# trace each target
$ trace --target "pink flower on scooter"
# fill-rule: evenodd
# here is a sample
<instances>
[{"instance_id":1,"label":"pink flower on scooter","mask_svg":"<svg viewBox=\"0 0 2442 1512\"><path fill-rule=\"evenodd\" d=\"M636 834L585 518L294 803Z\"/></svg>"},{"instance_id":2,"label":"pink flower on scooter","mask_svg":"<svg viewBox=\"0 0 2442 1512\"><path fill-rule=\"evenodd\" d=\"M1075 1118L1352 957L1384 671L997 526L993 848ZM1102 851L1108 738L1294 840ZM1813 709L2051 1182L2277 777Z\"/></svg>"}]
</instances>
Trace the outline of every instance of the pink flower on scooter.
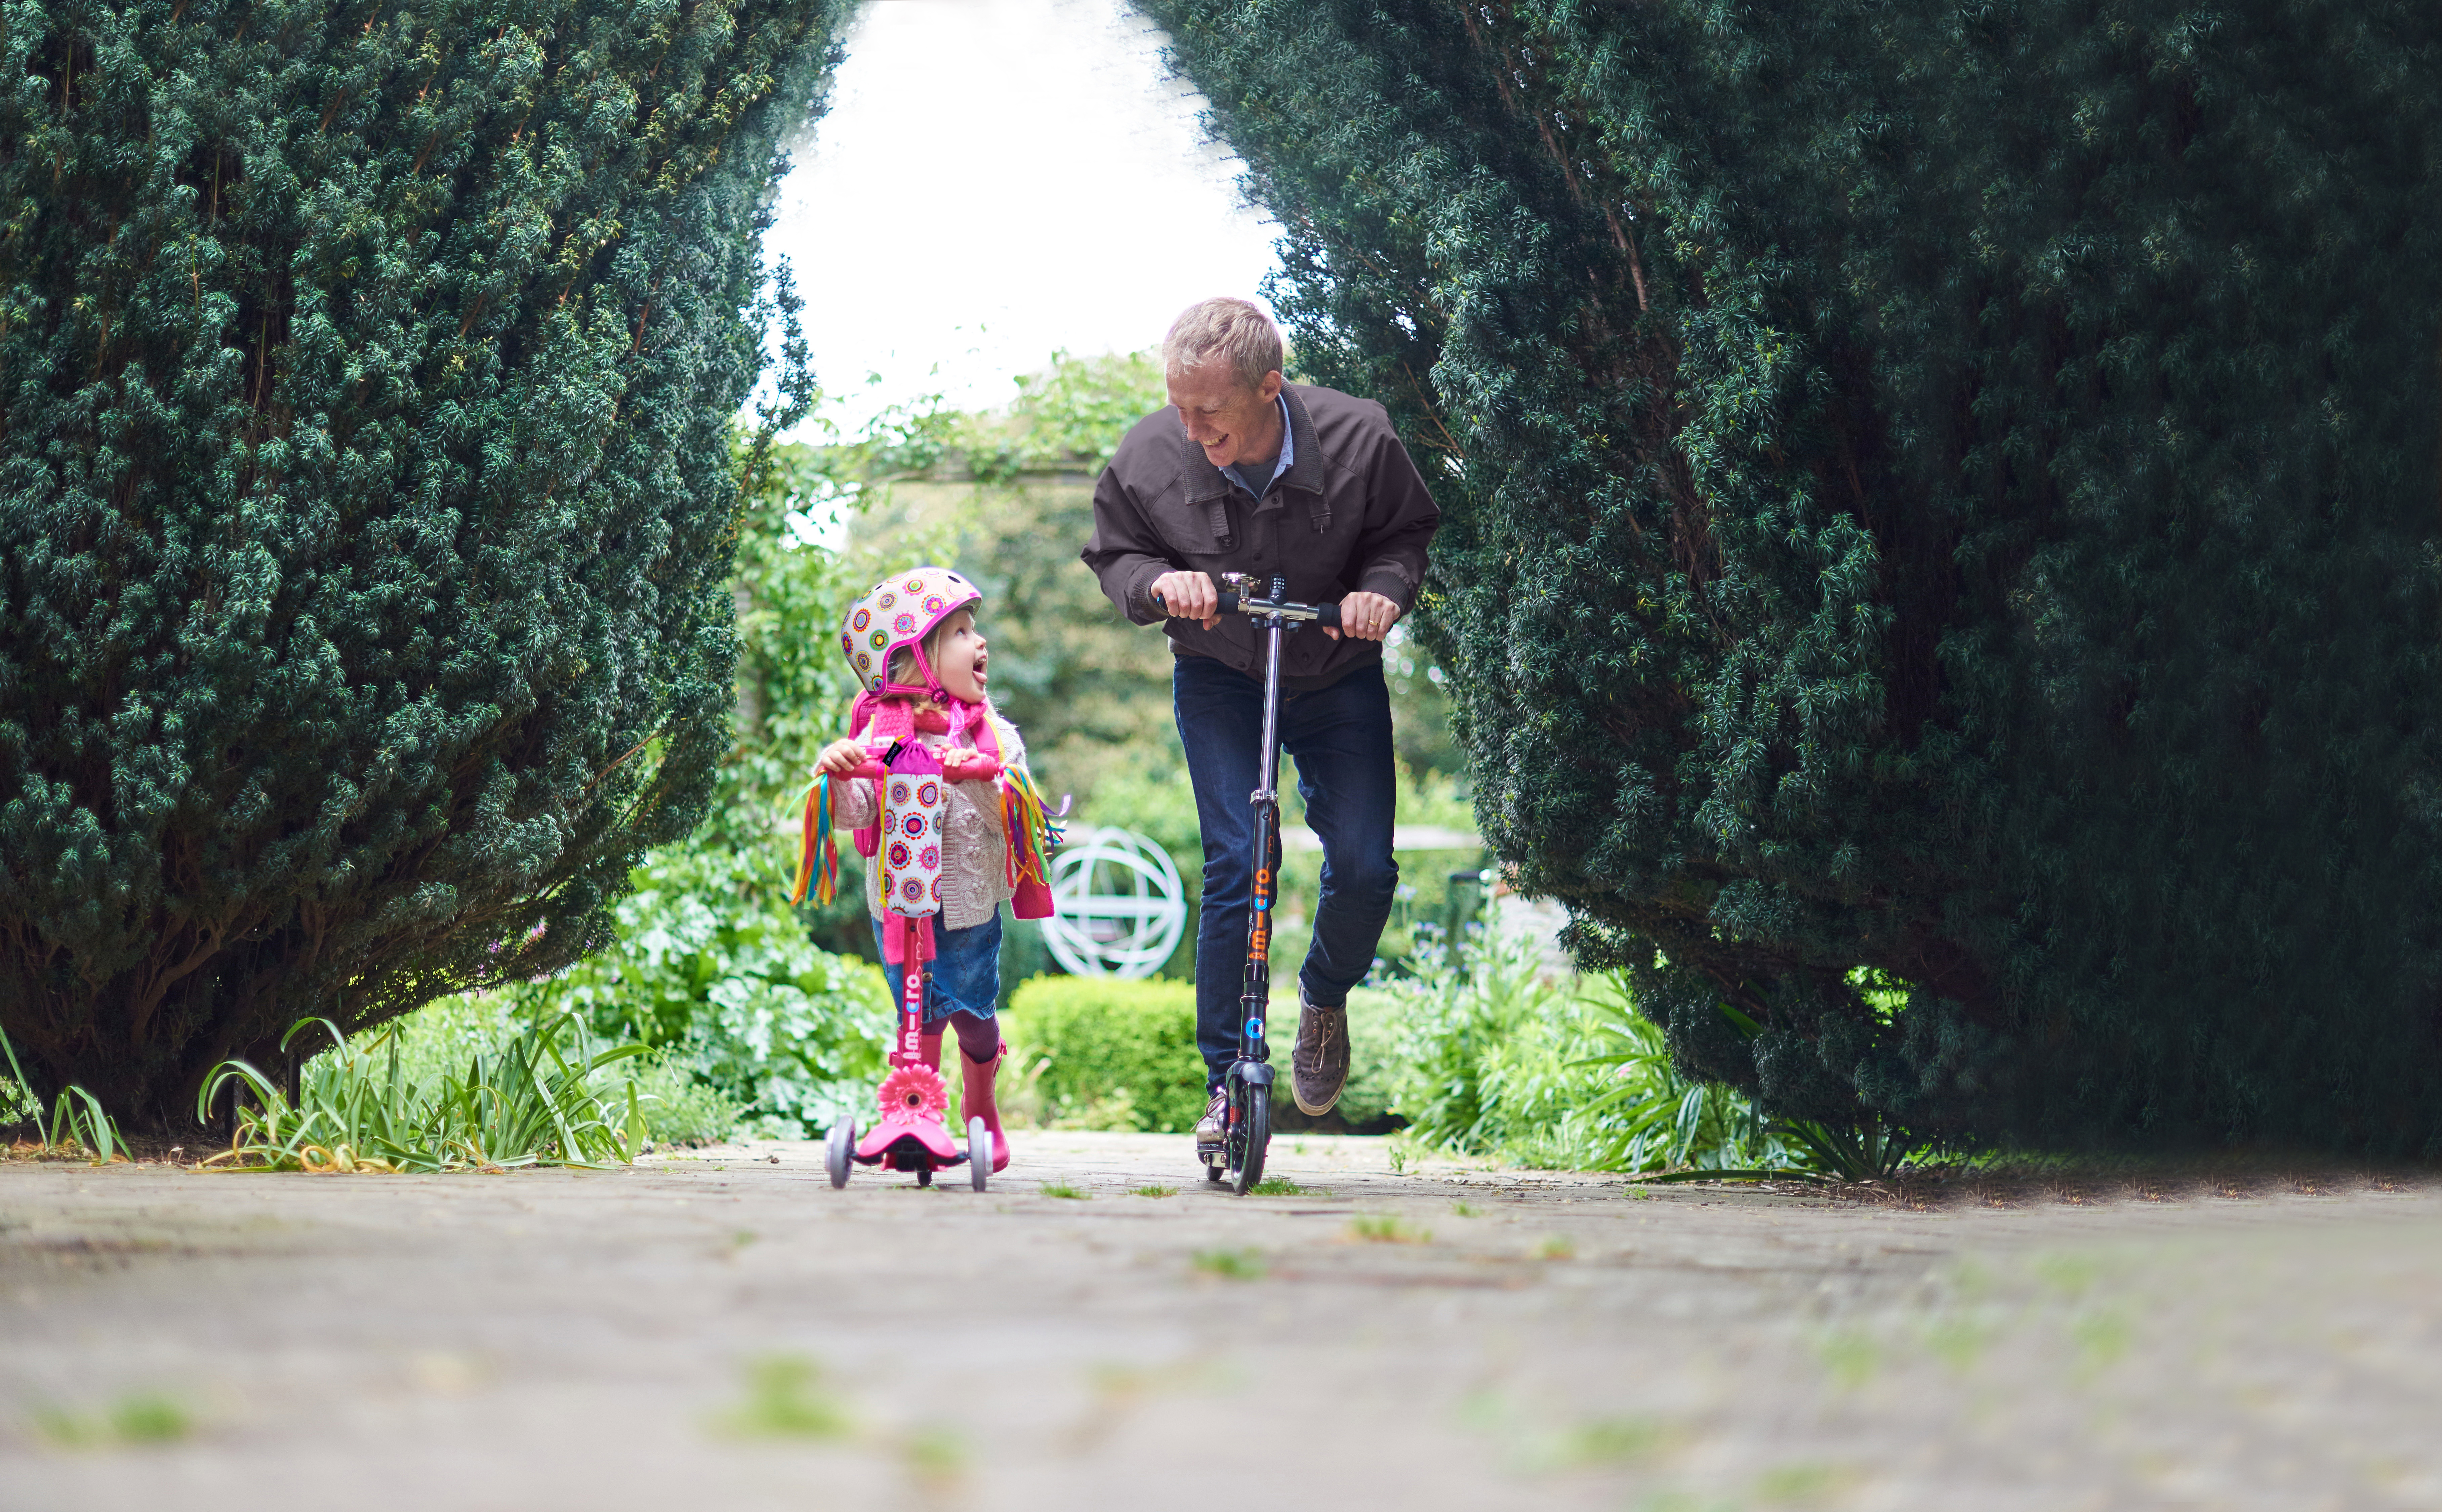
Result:
<instances>
[{"instance_id":1,"label":"pink flower on scooter","mask_svg":"<svg viewBox=\"0 0 2442 1512\"><path fill-rule=\"evenodd\" d=\"M940 1119L947 1106L947 1089L942 1078L927 1066L905 1066L893 1070L883 1082L879 1090L879 1102L884 1117L910 1120L920 1118Z\"/></svg>"}]
</instances>

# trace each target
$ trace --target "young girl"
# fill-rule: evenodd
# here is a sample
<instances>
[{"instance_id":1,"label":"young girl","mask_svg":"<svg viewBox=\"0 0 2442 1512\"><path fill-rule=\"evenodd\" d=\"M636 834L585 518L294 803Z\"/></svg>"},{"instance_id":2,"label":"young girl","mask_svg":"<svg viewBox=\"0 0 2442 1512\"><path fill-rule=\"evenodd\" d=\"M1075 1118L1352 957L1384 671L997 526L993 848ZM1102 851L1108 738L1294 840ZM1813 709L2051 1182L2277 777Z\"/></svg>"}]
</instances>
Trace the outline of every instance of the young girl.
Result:
<instances>
[{"instance_id":1,"label":"young girl","mask_svg":"<svg viewBox=\"0 0 2442 1512\"><path fill-rule=\"evenodd\" d=\"M862 689L850 716L850 737L828 746L817 758L817 772L829 778L830 824L852 828L867 865L867 902L895 993L903 992L906 962L895 929L911 916L933 932L931 978L924 986L921 1044L925 1062L939 1070L944 1027L954 1032L961 1051L963 1097L957 1123L981 1116L991 1135L993 1172L1005 1169L1010 1156L993 1091L1003 1051L995 1018L1002 902L1014 899L1018 917L1043 917L1050 911L1044 857L1054 839L1025 767L1023 740L988 702L988 644L974 620L982 596L966 579L941 567L919 566L877 586L847 613L841 644ZM943 785L937 824L917 837L880 834L884 812L880 776L910 741L938 760ZM825 865L819 901L829 902L834 872Z\"/></svg>"}]
</instances>

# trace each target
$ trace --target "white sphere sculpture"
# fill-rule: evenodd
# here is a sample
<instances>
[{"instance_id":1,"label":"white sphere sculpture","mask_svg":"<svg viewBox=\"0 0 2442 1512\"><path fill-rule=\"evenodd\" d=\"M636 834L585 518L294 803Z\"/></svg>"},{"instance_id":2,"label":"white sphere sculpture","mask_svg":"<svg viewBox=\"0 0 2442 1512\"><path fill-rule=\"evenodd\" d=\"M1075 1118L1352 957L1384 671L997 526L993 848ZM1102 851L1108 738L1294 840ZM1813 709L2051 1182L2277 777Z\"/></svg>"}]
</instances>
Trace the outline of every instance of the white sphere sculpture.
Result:
<instances>
[{"instance_id":1,"label":"white sphere sculpture","mask_svg":"<svg viewBox=\"0 0 2442 1512\"><path fill-rule=\"evenodd\" d=\"M1108 827L1085 832L1060 847L1052 867L1053 915L1043 920L1045 941L1053 957L1071 975L1140 978L1153 975L1174 954L1182 934L1187 911L1180 876L1166 850L1146 837Z\"/></svg>"}]
</instances>

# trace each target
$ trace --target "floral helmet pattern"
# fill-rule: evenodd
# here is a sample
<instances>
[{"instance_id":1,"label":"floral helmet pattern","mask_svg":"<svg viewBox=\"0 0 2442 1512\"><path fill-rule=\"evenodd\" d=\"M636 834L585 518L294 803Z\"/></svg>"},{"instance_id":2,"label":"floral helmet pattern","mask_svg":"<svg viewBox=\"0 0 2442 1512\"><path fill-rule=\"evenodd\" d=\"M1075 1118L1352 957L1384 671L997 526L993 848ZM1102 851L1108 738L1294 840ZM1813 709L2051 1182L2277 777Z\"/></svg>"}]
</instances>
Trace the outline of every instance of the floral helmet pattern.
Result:
<instances>
[{"instance_id":1,"label":"floral helmet pattern","mask_svg":"<svg viewBox=\"0 0 2442 1512\"><path fill-rule=\"evenodd\" d=\"M863 692L879 698L892 694L947 696L921 646L926 635L956 610L980 603L982 594L970 581L948 568L923 564L884 580L848 609L841 637L844 652ZM887 670L894 655L902 647L911 650L923 682L921 685L886 683Z\"/></svg>"}]
</instances>

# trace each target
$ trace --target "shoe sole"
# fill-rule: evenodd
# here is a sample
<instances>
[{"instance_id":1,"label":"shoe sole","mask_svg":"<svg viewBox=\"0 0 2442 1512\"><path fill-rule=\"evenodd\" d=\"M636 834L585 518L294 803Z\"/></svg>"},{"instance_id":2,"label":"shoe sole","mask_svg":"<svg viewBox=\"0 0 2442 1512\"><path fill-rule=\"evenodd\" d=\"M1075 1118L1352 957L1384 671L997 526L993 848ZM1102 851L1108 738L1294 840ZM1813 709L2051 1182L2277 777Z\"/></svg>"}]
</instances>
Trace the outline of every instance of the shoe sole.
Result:
<instances>
[{"instance_id":1,"label":"shoe sole","mask_svg":"<svg viewBox=\"0 0 2442 1512\"><path fill-rule=\"evenodd\" d=\"M1331 1111L1344 1091L1344 1078L1339 1088L1335 1089L1329 1098L1319 1105L1309 1104L1296 1087L1292 1077L1292 1101L1301 1112L1309 1117L1320 1117Z\"/></svg>"}]
</instances>

